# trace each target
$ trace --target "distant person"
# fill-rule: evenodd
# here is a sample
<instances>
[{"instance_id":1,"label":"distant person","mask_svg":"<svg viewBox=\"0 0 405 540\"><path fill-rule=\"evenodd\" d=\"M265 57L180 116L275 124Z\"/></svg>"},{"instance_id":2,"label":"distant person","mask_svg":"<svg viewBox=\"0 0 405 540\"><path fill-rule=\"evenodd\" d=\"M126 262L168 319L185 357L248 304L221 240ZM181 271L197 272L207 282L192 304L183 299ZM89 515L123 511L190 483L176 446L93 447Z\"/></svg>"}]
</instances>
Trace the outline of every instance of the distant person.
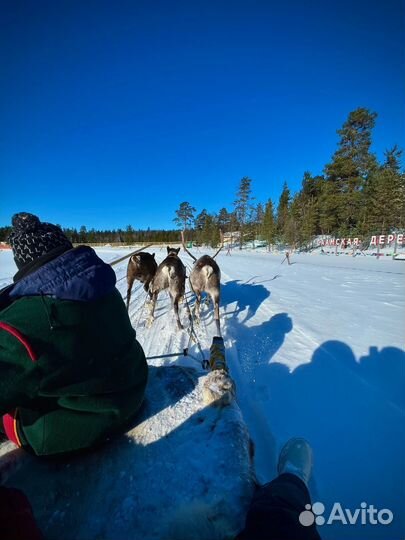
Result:
<instances>
[{"instance_id":1,"label":"distant person","mask_svg":"<svg viewBox=\"0 0 405 540\"><path fill-rule=\"evenodd\" d=\"M286 251L285 254L285 259L282 261L284 262L284 260L288 260L287 261L288 265L291 265L290 259L290 255L289 251Z\"/></svg>"},{"instance_id":2,"label":"distant person","mask_svg":"<svg viewBox=\"0 0 405 540\"><path fill-rule=\"evenodd\" d=\"M272 481L258 488L254 496L246 517L245 529L238 535L237 540L321 540L315 525L311 520L312 515L308 509L311 504L308 484L312 469L312 450L307 441L301 438L295 438L289 440L282 449L280 453L277 470L279 475Z\"/></svg>"},{"instance_id":3,"label":"distant person","mask_svg":"<svg viewBox=\"0 0 405 540\"><path fill-rule=\"evenodd\" d=\"M60 228L48 223L43 223L34 214L20 213L12 217L12 229L9 240L18 269L13 284L0 291L0 413L3 417L3 430L11 441L37 455L55 455L86 449L104 441L110 436L124 431L142 403L147 379L147 365L143 351L136 339L121 296L115 287L116 277L111 267L100 259L92 248L84 246L74 248Z\"/></svg>"}]
</instances>

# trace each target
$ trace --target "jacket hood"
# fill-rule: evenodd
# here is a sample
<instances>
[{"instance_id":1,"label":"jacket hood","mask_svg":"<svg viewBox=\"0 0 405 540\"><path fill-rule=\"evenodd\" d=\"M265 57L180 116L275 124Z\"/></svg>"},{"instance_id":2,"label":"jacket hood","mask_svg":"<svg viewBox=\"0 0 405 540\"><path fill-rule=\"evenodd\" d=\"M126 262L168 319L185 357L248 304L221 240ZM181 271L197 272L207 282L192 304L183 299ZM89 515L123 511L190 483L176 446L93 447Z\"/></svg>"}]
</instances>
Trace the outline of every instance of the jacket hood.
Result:
<instances>
[{"instance_id":1,"label":"jacket hood","mask_svg":"<svg viewBox=\"0 0 405 540\"><path fill-rule=\"evenodd\" d=\"M85 301L94 301L109 293L114 289L116 282L115 273L111 267L99 258L92 248L85 246L80 246L64 253L15 283L8 295L13 300L25 296L47 295L62 300Z\"/></svg>"}]
</instances>

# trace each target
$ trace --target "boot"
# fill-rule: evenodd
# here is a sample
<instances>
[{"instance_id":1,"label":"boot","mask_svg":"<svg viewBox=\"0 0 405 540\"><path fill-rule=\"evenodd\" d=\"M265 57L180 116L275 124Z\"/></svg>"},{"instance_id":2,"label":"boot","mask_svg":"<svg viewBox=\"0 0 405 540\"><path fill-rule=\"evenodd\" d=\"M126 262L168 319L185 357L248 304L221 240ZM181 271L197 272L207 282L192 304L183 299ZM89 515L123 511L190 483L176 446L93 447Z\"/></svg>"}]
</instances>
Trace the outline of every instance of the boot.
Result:
<instances>
[{"instance_id":1,"label":"boot","mask_svg":"<svg viewBox=\"0 0 405 540\"><path fill-rule=\"evenodd\" d=\"M313 460L313 452L308 442L302 438L291 438L284 446L280 452L278 464L278 474L289 473L293 474L301 478L306 485L308 485L312 470Z\"/></svg>"}]
</instances>

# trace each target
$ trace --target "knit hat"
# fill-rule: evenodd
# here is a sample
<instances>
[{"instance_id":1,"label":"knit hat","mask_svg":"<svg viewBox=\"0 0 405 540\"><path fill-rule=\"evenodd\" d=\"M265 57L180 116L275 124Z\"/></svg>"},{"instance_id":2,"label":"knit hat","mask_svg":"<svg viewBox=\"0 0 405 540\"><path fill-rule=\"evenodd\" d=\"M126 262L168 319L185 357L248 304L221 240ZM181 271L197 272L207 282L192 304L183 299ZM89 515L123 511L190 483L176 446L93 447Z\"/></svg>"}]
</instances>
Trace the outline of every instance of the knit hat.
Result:
<instances>
[{"instance_id":1,"label":"knit hat","mask_svg":"<svg viewBox=\"0 0 405 540\"><path fill-rule=\"evenodd\" d=\"M9 237L9 242L12 248L16 265L20 269L27 264L57 248L62 248L65 246L67 251L73 247L71 243L62 231L60 227L49 223L41 222L37 216L26 212L22 212L12 216L12 230Z\"/></svg>"}]
</instances>

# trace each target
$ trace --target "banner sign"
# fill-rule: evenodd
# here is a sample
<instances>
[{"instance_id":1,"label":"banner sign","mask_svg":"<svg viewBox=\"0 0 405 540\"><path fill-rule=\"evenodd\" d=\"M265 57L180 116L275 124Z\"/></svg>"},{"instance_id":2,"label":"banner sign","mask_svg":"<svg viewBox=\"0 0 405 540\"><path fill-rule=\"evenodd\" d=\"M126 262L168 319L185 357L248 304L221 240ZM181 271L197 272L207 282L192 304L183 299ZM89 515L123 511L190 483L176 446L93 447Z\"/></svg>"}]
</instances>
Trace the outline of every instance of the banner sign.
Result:
<instances>
[{"instance_id":1,"label":"banner sign","mask_svg":"<svg viewBox=\"0 0 405 540\"><path fill-rule=\"evenodd\" d=\"M390 244L396 240L397 244L403 245L404 241L404 235L405 234L402 233L398 234L378 235L372 236L370 244L371 246L382 245Z\"/></svg>"},{"instance_id":2,"label":"banner sign","mask_svg":"<svg viewBox=\"0 0 405 540\"><path fill-rule=\"evenodd\" d=\"M319 245L324 246L337 246L342 248L349 247L357 247L362 244L362 240L358 238L352 238L327 238L319 240ZM398 245L402 245L405 241L403 232L398 234L378 235L374 235L371 237L370 246L382 246L389 245L396 241Z\"/></svg>"},{"instance_id":3,"label":"banner sign","mask_svg":"<svg viewBox=\"0 0 405 540\"><path fill-rule=\"evenodd\" d=\"M329 238L325 239L321 239L319 242L319 245L324 246L330 246L349 247L358 246L361 242L359 238Z\"/></svg>"}]
</instances>

